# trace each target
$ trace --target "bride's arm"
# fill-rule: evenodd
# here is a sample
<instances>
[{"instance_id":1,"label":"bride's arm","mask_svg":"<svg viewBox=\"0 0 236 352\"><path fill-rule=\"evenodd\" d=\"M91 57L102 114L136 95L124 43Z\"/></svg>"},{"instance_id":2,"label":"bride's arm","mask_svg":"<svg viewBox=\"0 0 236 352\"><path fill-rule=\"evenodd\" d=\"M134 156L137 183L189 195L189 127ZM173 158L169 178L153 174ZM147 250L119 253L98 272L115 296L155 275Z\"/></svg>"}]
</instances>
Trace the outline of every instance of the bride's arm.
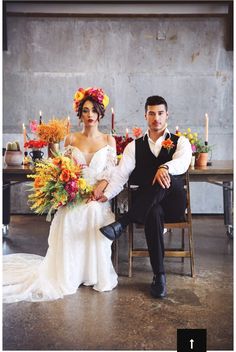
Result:
<instances>
[{"instance_id":1,"label":"bride's arm","mask_svg":"<svg viewBox=\"0 0 236 352\"><path fill-rule=\"evenodd\" d=\"M116 164L116 159L117 161L116 154L116 142L114 137L108 134L107 138L108 146L109 144L112 148L108 153L108 158L105 170L103 172L99 177L100 179L93 191L93 193L94 199L98 200L103 194L109 182L110 176Z\"/></svg>"}]
</instances>

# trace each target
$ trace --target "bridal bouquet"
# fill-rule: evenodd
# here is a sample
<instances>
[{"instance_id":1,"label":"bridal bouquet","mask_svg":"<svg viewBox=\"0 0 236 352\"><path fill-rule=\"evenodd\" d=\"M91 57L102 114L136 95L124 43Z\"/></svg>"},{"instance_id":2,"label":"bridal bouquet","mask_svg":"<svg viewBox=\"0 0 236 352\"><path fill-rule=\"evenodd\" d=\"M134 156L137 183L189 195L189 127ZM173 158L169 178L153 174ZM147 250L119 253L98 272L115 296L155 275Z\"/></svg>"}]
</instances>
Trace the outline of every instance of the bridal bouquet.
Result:
<instances>
[{"instance_id":1,"label":"bridal bouquet","mask_svg":"<svg viewBox=\"0 0 236 352\"><path fill-rule=\"evenodd\" d=\"M51 221L51 213L53 212L62 206L72 206L80 203L91 195L92 188L82 176L82 172L83 166L74 162L73 160L65 156L59 154L52 160L47 159L36 163L35 168L35 173L27 176L29 178L33 178L32 186L31 190L34 192L29 195L28 199L31 204L31 209L38 214L48 213L47 220Z\"/></svg>"}]
</instances>

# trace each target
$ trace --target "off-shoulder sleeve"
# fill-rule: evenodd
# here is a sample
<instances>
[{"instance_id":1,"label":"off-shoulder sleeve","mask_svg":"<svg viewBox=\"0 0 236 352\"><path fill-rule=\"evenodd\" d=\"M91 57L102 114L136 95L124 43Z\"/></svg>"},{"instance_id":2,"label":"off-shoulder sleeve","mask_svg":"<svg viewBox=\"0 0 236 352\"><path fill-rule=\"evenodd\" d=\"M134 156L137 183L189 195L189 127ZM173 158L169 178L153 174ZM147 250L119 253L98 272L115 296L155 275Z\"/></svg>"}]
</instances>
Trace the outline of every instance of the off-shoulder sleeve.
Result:
<instances>
[{"instance_id":1,"label":"off-shoulder sleeve","mask_svg":"<svg viewBox=\"0 0 236 352\"><path fill-rule=\"evenodd\" d=\"M109 182L111 178L112 172L116 165L117 161L117 157L115 149L110 146L108 146L107 154L107 158L105 166L103 170L96 177L98 181L106 179L104 180L107 180Z\"/></svg>"}]
</instances>

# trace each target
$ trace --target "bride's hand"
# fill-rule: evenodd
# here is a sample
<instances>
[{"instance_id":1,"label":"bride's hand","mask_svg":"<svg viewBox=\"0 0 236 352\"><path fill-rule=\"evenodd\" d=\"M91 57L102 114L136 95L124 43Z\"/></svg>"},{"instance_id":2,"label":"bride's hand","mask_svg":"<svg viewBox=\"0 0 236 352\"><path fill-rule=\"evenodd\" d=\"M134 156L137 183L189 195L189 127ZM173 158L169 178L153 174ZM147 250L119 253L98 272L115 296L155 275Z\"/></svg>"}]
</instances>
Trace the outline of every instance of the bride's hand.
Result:
<instances>
[{"instance_id":1,"label":"bride's hand","mask_svg":"<svg viewBox=\"0 0 236 352\"><path fill-rule=\"evenodd\" d=\"M109 183L105 180L103 180L99 182L96 186L93 191L93 197L95 200L99 200L100 198L104 197L104 194L103 193L108 184Z\"/></svg>"}]
</instances>

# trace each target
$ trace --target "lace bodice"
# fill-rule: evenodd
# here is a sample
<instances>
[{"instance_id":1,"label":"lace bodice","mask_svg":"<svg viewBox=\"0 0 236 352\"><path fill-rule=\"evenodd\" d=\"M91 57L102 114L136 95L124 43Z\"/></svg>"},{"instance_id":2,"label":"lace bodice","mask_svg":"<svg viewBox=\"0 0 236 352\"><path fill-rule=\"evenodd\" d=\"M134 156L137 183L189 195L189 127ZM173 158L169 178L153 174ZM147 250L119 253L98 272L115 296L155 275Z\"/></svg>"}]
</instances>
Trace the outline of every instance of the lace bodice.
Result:
<instances>
[{"instance_id":1,"label":"lace bodice","mask_svg":"<svg viewBox=\"0 0 236 352\"><path fill-rule=\"evenodd\" d=\"M72 158L78 163L82 164L84 166L83 171L83 177L92 185L96 183L100 180L105 179L109 182L112 170L115 166L116 162L116 153L114 149L109 145L104 146L94 153L88 153L90 157L90 161L87 165L87 158L85 154L77 147L69 145L65 149L64 155L68 155Z\"/></svg>"}]
</instances>

